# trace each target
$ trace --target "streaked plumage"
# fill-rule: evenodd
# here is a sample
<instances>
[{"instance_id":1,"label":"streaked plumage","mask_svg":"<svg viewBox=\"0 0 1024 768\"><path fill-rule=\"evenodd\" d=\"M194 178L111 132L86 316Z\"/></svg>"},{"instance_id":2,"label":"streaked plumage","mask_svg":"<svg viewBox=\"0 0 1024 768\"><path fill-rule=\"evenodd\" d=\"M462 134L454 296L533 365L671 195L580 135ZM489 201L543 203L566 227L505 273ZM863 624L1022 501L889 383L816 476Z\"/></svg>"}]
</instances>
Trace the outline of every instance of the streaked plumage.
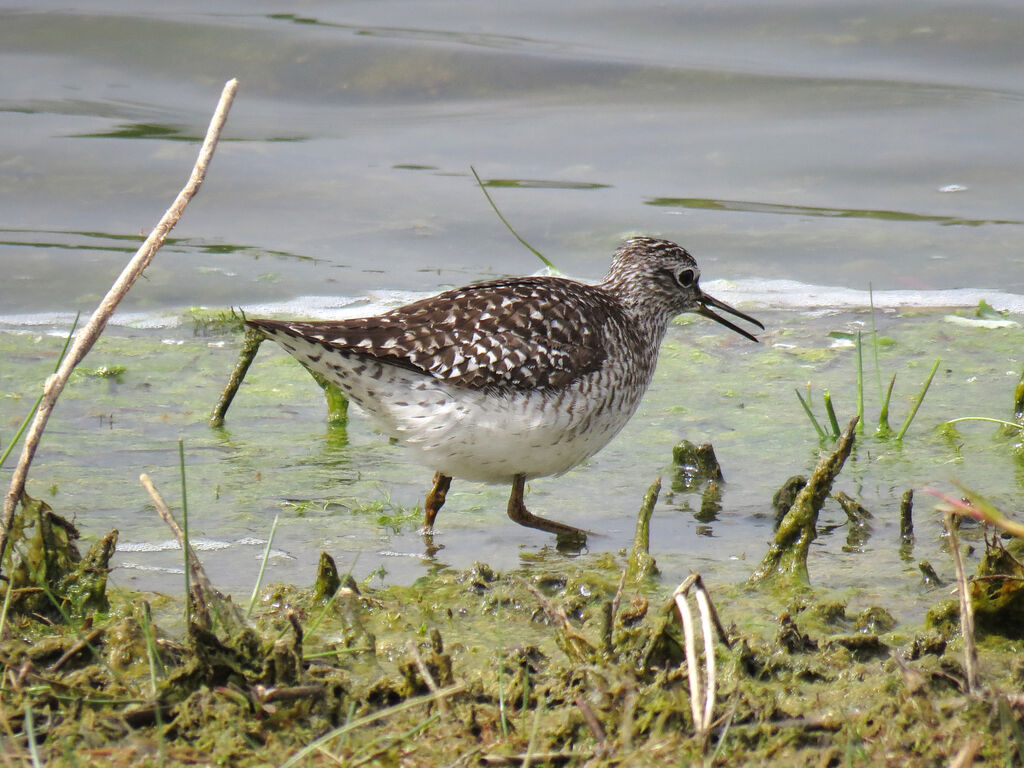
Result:
<instances>
[{"instance_id":1,"label":"streaked plumage","mask_svg":"<svg viewBox=\"0 0 1024 768\"><path fill-rule=\"evenodd\" d=\"M689 253L672 242L634 237L617 250L607 277L596 286L558 277L525 277L489 281L445 292L398 308L378 316L332 322L248 321L310 368L332 380L386 432L407 444L419 461L437 472L427 507L426 527L431 527L452 477L481 481L514 483L508 513L519 522L558 533L582 533L577 529L530 515L521 501L524 480L564 472L599 451L629 421L653 376L659 347L672 317L689 310L709 316L751 339L757 339L710 311L709 305L723 309L759 326L758 322L699 291L699 269Z\"/></svg>"}]
</instances>

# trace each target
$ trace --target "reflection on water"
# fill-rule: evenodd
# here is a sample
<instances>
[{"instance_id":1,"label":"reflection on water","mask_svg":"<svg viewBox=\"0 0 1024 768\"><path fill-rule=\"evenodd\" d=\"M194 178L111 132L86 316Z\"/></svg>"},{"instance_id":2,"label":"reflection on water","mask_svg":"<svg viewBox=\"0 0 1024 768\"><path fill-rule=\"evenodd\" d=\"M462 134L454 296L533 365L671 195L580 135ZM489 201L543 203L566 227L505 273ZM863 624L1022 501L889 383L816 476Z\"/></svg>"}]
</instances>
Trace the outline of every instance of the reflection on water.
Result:
<instances>
[{"instance_id":1,"label":"reflection on water","mask_svg":"<svg viewBox=\"0 0 1024 768\"><path fill-rule=\"evenodd\" d=\"M859 218L903 222L929 222L947 226L979 226L992 224L1007 225L1024 225L1024 221L1016 220L975 220L949 216L936 216L884 210L844 209L809 206L785 205L747 201L661 197L646 201L648 205L677 208L703 210L733 211L780 215L793 215L814 217Z\"/></svg>"}]
</instances>

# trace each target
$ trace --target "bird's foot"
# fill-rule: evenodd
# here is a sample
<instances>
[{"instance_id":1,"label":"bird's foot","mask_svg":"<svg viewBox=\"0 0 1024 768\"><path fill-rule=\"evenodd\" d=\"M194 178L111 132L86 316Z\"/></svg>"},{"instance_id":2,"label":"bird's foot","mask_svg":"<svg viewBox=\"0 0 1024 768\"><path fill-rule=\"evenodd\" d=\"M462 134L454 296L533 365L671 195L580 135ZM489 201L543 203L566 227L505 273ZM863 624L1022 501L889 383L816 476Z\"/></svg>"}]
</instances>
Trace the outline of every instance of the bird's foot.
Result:
<instances>
[{"instance_id":1,"label":"bird's foot","mask_svg":"<svg viewBox=\"0 0 1024 768\"><path fill-rule=\"evenodd\" d=\"M556 546L561 551L580 551L585 547L589 531L556 521L537 516L526 509L523 499L525 479L521 474L514 479L512 492L508 505L508 517L518 524L555 534L557 538Z\"/></svg>"}]
</instances>

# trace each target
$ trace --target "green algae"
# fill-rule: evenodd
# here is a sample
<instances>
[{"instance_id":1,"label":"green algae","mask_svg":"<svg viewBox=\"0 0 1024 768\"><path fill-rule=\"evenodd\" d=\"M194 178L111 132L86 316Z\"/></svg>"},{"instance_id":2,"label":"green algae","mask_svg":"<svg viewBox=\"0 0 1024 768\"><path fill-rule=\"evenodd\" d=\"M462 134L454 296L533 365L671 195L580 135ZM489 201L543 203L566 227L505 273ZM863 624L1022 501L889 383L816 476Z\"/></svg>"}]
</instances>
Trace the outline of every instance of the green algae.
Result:
<instances>
[{"instance_id":1,"label":"green algae","mask_svg":"<svg viewBox=\"0 0 1024 768\"><path fill-rule=\"evenodd\" d=\"M866 435L852 449L844 490L874 515L875 535L852 552L830 539L829 499L809 566L810 587L750 592L728 577L709 578L710 559L699 561L736 648L717 648L723 721L712 734L710 758L691 735L683 644L668 599L677 567L662 528L672 515L661 510L649 520L647 548L664 575L618 588L627 557L598 551L574 559L525 551L513 568L431 566L428 577L374 589L327 585L318 597L290 586L263 589L254 620L255 643L176 627L181 608L168 608L152 630L161 668L155 697L139 597L111 595L111 611L89 614L101 635L56 630L56 641L34 634L31 653L4 650L0 708L18 739L3 744L23 756L26 703L47 757L58 762L80 746L101 762L163 761L283 762L317 738L338 731L325 745L338 760L435 764L461 757L508 761L544 754L555 760L608 764L709 760L722 764L827 764L846 760L948 763L973 732L991 733L976 761L1004 765L1017 759L1018 713L1007 697L1022 677L1013 646L994 632L981 641L986 696L966 699L960 689L959 613L926 585L898 550L897 516L905 487L941 481L950 466L999 499L1018 493L1022 480L1011 437L964 430L956 445L927 431L901 447ZM172 345L144 336L100 343L95 365L125 365L124 379L74 381L62 408L65 414L109 413L117 442L142 445L189 430L192 505L212 516L227 508L244 520L243 508L301 472L314 484L303 523L338 523L337 491L323 491L356 457L367 467L387 444L358 442L352 455L321 432L322 453L288 447L311 432L274 433L284 423L323 417L305 373L279 355L263 359L235 407L232 429L206 437L201 429L210 392L220 387L232 350L193 341ZM718 518L702 524L727 548L730 516L749 527L787 471L806 470L816 457L793 411L780 410L780 395L807 374L804 359L783 349L744 350L742 362L715 349L720 339L701 336L700 378L716 382L701 401L689 396L691 355L670 339L647 410L659 416L631 446L631 464L678 441L679 390L684 390L688 429L711 434L730 474ZM965 396L1004 415L1020 370L1014 339L993 329L958 328L956 337L919 318L900 327L900 352L965 342L941 353L947 366L917 418L929 424L962 413ZM20 394L51 365L56 339L0 334L0 350L13 364L0 371L0 389ZM42 461L42 482L60 482L62 501L78 504L91 483L107 500L119 497L108 467L94 477ZM917 514L914 547L947 574L951 569L928 510ZM8 620L22 638L47 629L19 612ZM379 520L353 511L344 523L370 537ZM73 458L75 433L66 428L47 438ZM926 372L935 356L930 351L900 363ZM811 330L788 333L786 343L821 344ZM357 501L380 487L351 485L344 494ZM95 457L104 450L90 434L81 451ZM79 508L79 523L97 521L92 504ZM830 364L849 366L847 352L829 351ZM748 443L772 459L743 460ZM784 613L795 628L795 639L780 636ZM55 673L40 673L80 646ZM979 543L981 533L965 526L964 538ZM117 675L93 660L92 646ZM3 411L0 430L16 420ZM415 524L399 521L394 536ZM930 630L922 618L933 607Z\"/></svg>"},{"instance_id":2,"label":"green algae","mask_svg":"<svg viewBox=\"0 0 1024 768\"><path fill-rule=\"evenodd\" d=\"M0 643L5 683L0 689L0 707L7 727L0 740L8 756L27 759L27 712L47 728L33 731L37 752L53 764L66 764L74 751L96 765L215 763L237 765L394 763L437 765L461 758L496 764L519 763L529 754L539 762L599 765L642 765L674 761L724 765L822 765L854 752L865 761L945 762L971 734L986 729L997 737L987 741L975 764L1000 765L1017 758L1015 734L1022 716L1004 698L1019 685L1020 668L996 660L1014 649L983 643L989 692L984 699L963 697L955 646L932 634L899 627L901 620L876 605L852 615L847 604L805 592L787 607L776 598L738 588L711 588L730 641L716 646L720 711L707 745L694 734L687 703L686 659L674 606L663 586L653 581L626 583L627 558L609 556L582 564L501 574L481 563L466 571L442 570L427 583L362 591L342 584L333 561L325 554L313 591L278 585L263 589L252 623L236 630L192 622L178 641L154 627L160 672L148 665L142 606L136 595L114 591L109 614L95 614L90 643L103 662L74 648L76 641L18 611L12 618L22 630ZM750 620L766 611L778 615L773 625ZM991 723L994 704L1002 719ZM23 639L34 622L31 644Z\"/></svg>"},{"instance_id":3,"label":"green algae","mask_svg":"<svg viewBox=\"0 0 1024 768\"><path fill-rule=\"evenodd\" d=\"M637 581L646 579L658 573L655 560L650 553L650 524L655 505L661 490L661 481L659 477L650 487L644 497L637 520L633 544L629 551L626 572L626 578L631 581Z\"/></svg>"},{"instance_id":4,"label":"green algae","mask_svg":"<svg viewBox=\"0 0 1024 768\"><path fill-rule=\"evenodd\" d=\"M749 582L753 585L777 584L781 581L790 587L806 586L809 582L807 559L810 546L816 537L818 517L825 499L852 450L854 439L854 432L858 419L854 418L849 424L840 438L834 451L822 457L806 484L797 492L789 509L778 522L774 538L768 551ZM780 495L776 494L774 502L779 503Z\"/></svg>"}]
</instances>

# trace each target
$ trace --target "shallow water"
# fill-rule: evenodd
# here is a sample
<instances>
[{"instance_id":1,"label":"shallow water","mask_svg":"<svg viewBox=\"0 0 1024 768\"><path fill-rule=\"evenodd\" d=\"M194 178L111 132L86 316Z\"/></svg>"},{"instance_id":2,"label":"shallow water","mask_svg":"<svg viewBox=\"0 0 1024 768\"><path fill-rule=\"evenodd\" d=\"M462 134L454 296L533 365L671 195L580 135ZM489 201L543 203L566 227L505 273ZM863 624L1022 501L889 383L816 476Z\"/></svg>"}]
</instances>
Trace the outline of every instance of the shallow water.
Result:
<instances>
[{"instance_id":1,"label":"shallow water","mask_svg":"<svg viewBox=\"0 0 1024 768\"><path fill-rule=\"evenodd\" d=\"M508 488L455 481L429 550L418 531L429 472L410 462L353 408L347 429L327 428L320 390L292 359L269 344L262 349L221 430L211 430L205 420L235 360L238 337L194 336L188 324L175 329L112 329L86 363L91 367L125 365L119 378L77 374L62 399L37 458L28 490L69 515L92 537L116 526L121 532L115 579L118 583L177 594L181 558L137 482L139 472L149 472L172 506L180 509L177 439L184 440L191 530L213 579L240 596L251 590L273 518L280 517L266 579L310 584L321 549L360 579L404 584L447 567L464 568L481 558L496 568L556 568L564 558L549 535L515 526L504 515ZM602 453L562 477L531 481L526 501L534 511L595 531L583 559L628 548L643 492L660 475L664 488L652 522L653 552L669 587L696 569L714 583L742 582L758 564L771 534L771 497L788 476L809 471L819 455L819 443L792 390L809 381L817 417L825 423L821 392L828 387L843 423L855 412L855 361L846 334L870 327L871 313L852 309L830 314L758 310L771 332L756 346L698 319L672 326L655 382L636 417ZM875 514L866 542L852 542L839 505L827 503L809 565L814 585L838 592L856 608L880 603L904 619L919 619L940 596L922 584L917 564L923 559L950 575L939 516L925 486L953 493L958 480L1012 512L1024 478L1024 466L1015 442L983 423L960 425L958 437L939 430L947 418L969 415L1010 417L1012 394L1020 372L1019 325L989 329L975 323L972 310L876 311L882 382L898 372L890 419L899 428L936 357L943 359L931 389L903 444L873 436L880 401L871 347L865 361L866 430L836 485ZM55 334L0 331L0 351L8 362L0 376L0 417L8 435L29 405L25 384L45 375L61 345ZM673 485L672 446L682 439L713 442L727 479L720 512L702 513L700 497ZM901 556L898 527L899 498L908 487L916 490L916 546ZM978 545L979 531L964 532Z\"/></svg>"},{"instance_id":2,"label":"shallow water","mask_svg":"<svg viewBox=\"0 0 1024 768\"><path fill-rule=\"evenodd\" d=\"M672 329L655 387L635 419L605 452L563 477L532 482L528 502L539 512L595 529L594 552L625 547L643 491L661 473L668 493L670 447L681 438L713 441L730 482L719 519L700 523L680 495L657 508L655 554L669 582L695 568L726 582L745 578L764 550L771 494L785 478L812 465L818 445L791 391L807 382L831 389L844 416L853 412L850 350L830 349L829 331L869 327L867 287L873 285L880 324L899 343L884 350L883 371L900 373L893 419L900 420L936 356L945 364L903 448L865 440L840 482L879 518L867 552L843 552L844 528L818 541L818 582L870 596L877 582L915 591L916 564L897 557L893 515L902 489L962 480L1000 501L1018 496L1021 471L1010 449L987 428L965 427L963 449L934 435L942 419L974 412L1007 417L1019 366L1020 327L987 330L948 322L939 306L989 304L1024 312L1022 259L1024 64L1019 55L1024 15L1014 4L732 3L697 9L651 4L517 4L514 10L469 3L306 3L292 16L270 3L182 3L157 11L109 1L75 12L41 1L30 8L0 5L0 64L10 76L0 81L0 327L0 444L8 441L46 371L74 310L89 312L185 180L221 85L236 75L242 86L207 182L87 366L126 365L121 381L82 377L72 383L47 434L30 486L96 536L115 524L122 530L119 581L177 592L179 552L169 549L135 477L148 471L172 499L178 491L176 439L185 439L194 534L210 542L206 560L217 583L241 593L251 586L273 515L282 515L268 579L309 582L320 548L363 577L406 582L440 567L484 559L501 569L559 557L545 535L513 528L503 517L507 489L456 483L441 518L436 560L425 559L415 511L430 478L355 416L345 436L325 429L320 397L302 372L280 355L263 351L222 432L209 431L204 420L234 362L236 339L197 336L177 319L191 305L320 316L364 311L417 294L496 275L534 272L540 265L501 226L472 179L473 163L516 228L568 274L597 279L622 236L638 231L679 239L699 258L708 290L762 317L771 333L759 348L697 321ZM921 497L922 533L915 556L944 563L936 521Z\"/></svg>"}]
</instances>

